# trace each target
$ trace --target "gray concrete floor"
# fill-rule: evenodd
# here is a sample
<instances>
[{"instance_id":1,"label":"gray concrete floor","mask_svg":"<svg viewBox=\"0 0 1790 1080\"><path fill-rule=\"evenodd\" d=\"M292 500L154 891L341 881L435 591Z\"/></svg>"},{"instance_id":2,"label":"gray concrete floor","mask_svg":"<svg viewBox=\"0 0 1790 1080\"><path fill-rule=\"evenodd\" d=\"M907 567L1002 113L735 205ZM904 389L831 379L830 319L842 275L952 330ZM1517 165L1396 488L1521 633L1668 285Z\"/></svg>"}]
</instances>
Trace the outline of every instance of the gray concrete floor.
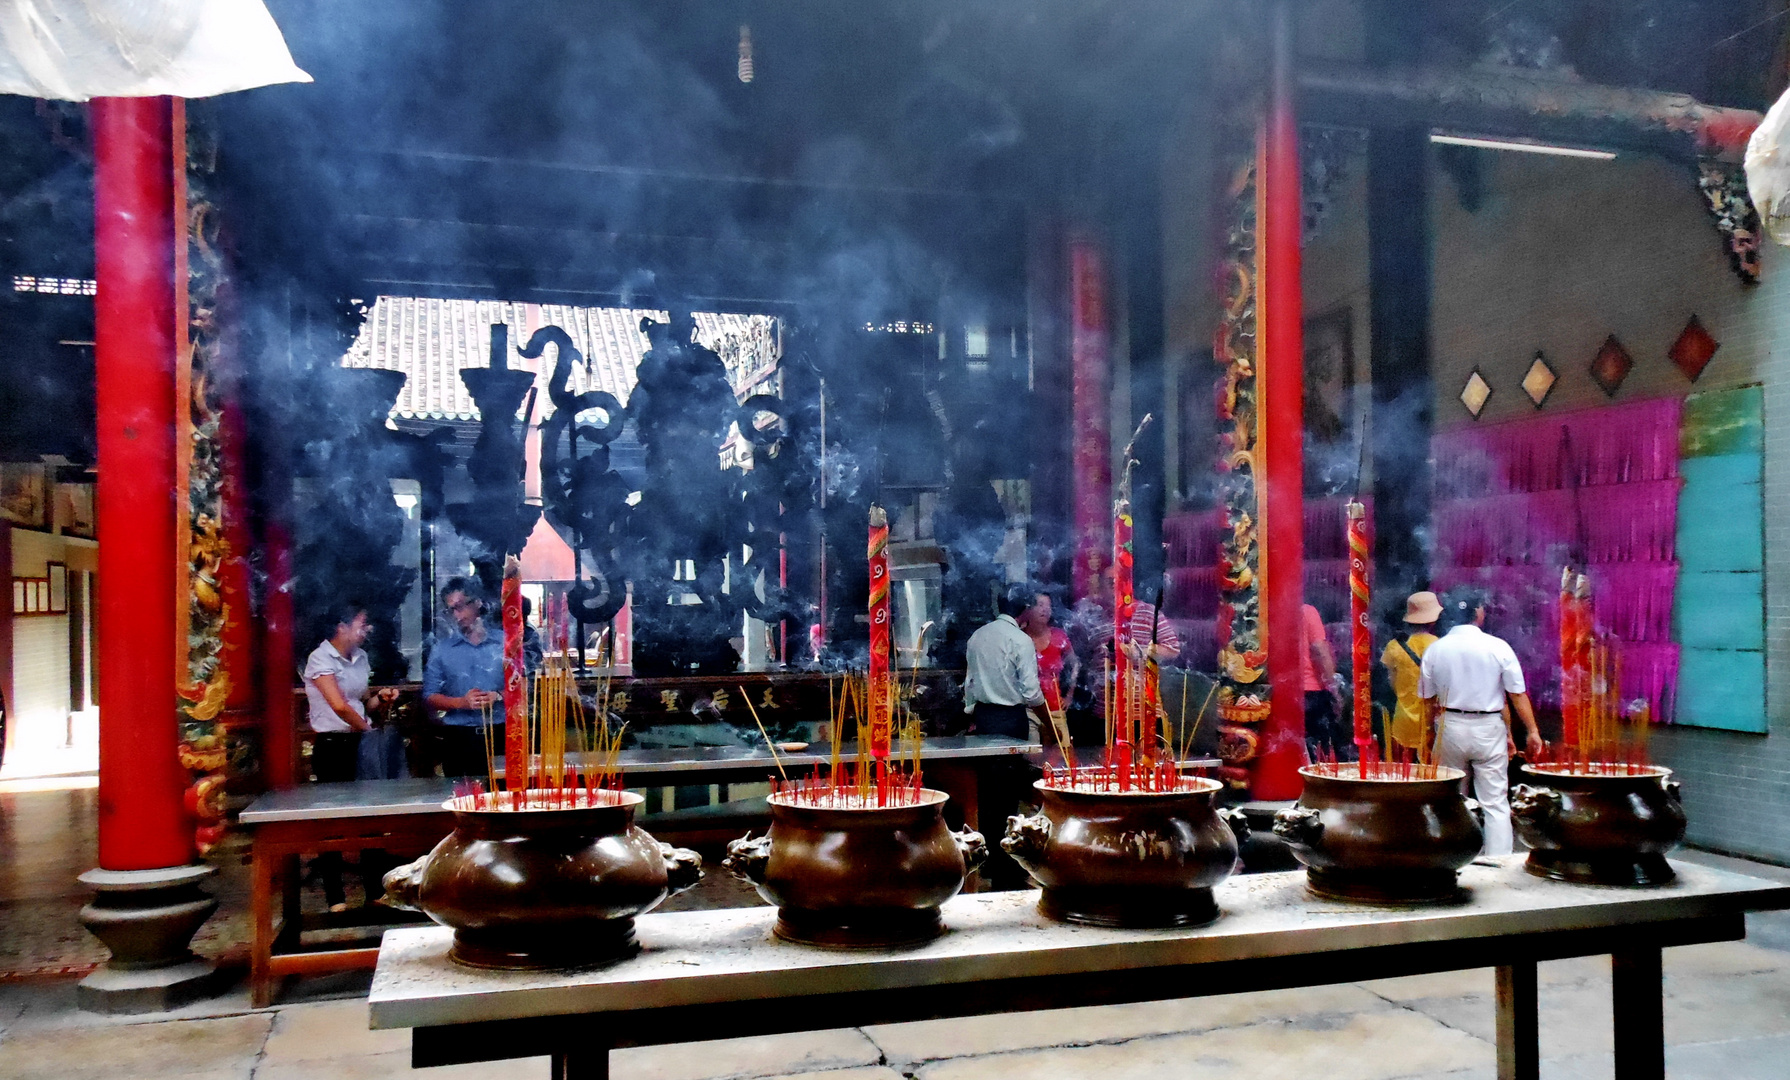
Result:
<instances>
[{"instance_id":1,"label":"gray concrete floor","mask_svg":"<svg viewBox=\"0 0 1790 1080\"><path fill-rule=\"evenodd\" d=\"M1229 1077L1251 1080L1476 1080L1494 1077L1492 973L1482 970L1321 988L1191 998L1177 1001L862 1028L621 1051L613 1059L616 1080L718 1080L799 1076L808 1080L1045 1080L1097 1076L1105 1080ZM274 1009L251 1010L243 990L169 1014L137 1019L97 1017L74 1008L72 977L0 980L0 1076L9 1080L190 1077L205 1080L395 1077L409 1075L407 1033L368 1031L364 974L295 983ZM1749 919L1749 940L1667 951L1665 1009L1669 1075L1682 1080L1787 1080L1790 1076L1790 915L1775 913ZM1612 1076L1608 959L1591 958L1543 964L1540 979L1543 1076L1557 1080ZM83 815L46 801L6 831L12 854L0 857L0 918L51 917L46 902L67 892L53 875L87 868L54 838L57 820L78 828ZM546 1061L428 1070L424 1078L546 1076ZM1790 880L1790 871L1688 852L1686 858Z\"/></svg>"}]
</instances>

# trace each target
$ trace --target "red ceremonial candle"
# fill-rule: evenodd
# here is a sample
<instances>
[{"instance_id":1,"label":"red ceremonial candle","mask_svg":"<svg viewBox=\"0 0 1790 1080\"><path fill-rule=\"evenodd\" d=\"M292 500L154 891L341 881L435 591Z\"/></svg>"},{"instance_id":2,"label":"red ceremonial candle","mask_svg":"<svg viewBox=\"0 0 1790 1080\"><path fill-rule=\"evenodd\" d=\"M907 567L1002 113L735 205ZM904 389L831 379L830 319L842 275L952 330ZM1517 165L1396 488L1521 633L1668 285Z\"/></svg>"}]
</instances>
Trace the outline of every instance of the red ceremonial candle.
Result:
<instances>
[{"instance_id":1,"label":"red ceremonial candle","mask_svg":"<svg viewBox=\"0 0 1790 1080\"><path fill-rule=\"evenodd\" d=\"M1371 672L1373 639L1369 616L1370 585L1369 548L1364 504L1351 499L1347 508L1347 534L1349 565L1352 676L1353 684L1353 733L1360 760L1367 761L1374 743L1371 720Z\"/></svg>"},{"instance_id":2,"label":"red ceremonial candle","mask_svg":"<svg viewBox=\"0 0 1790 1080\"><path fill-rule=\"evenodd\" d=\"M503 700L505 723L506 789L512 792L526 791L529 785L531 760L527 721L526 680L523 646L523 625L520 562L512 556L506 559L502 584L501 600L504 664Z\"/></svg>"},{"instance_id":3,"label":"red ceremonial candle","mask_svg":"<svg viewBox=\"0 0 1790 1080\"><path fill-rule=\"evenodd\" d=\"M872 506L869 513L868 560L869 602L869 667L868 682L871 729L871 752L878 764L879 804L886 802L885 772L891 746L892 700L890 672L890 586L887 548L889 532L886 513L882 507Z\"/></svg>"},{"instance_id":4,"label":"red ceremonial candle","mask_svg":"<svg viewBox=\"0 0 1790 1080\"><path fill-rule=\"evenodd\" d=\"M1131 624L1136 612L1132 534L1133 520L1128 501L1120 500L1114 504L1114 626L1113 647L1115 679L1113 754L1120 790L1130 790L1133 755L1133 693L1134 665L1129 651Z\"/></svg>"}]
</instances>

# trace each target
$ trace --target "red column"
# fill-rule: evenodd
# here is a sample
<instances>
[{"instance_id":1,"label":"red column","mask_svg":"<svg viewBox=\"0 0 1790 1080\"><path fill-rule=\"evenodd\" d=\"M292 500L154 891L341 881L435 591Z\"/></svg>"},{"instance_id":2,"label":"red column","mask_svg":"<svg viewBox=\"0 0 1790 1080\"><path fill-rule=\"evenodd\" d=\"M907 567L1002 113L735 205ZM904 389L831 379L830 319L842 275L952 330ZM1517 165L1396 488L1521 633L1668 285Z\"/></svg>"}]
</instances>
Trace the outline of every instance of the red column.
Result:
<instances>
[{"instance_id":1,"label":"red column","mask_svg":"<svg viewBox=\"0 0 1790 1080\"><path fill-rule=\"evenodd\" d=\"M96 342L99 574L95 605L100 662L99 803L99 863L106 871L146 870L189 864L194 860L192 825L181 801L186 778L176 758L175 669L176 528L175 257L176 229L171 100L162 98L95 98L90 109L95 165Z\"/></svg>"},{"instance_id":2,"label":"red column","mask_svg":"<svg viewBox=\"0 0 1790 1080\"><path fill-rule=\"evenodd\" d=\"M1252 778L1252 794L1259 799L1296 799L1302 787L1297 770L1304 762L1303 689L1300 674L1300 613L1303 602L1302 503L1303 360L1301 262L1301 176L1292 80L1293 33L1291 3L1282 0L1273 8L1271 85L1268 112L1258 151L1259 304L1262 479L1264 609L1272 710L1263 733L1261 754Z\"/></svg>"},{"instance_id":3,"label":"red column","mask_svg":"<svg viewBox=\"0 0 1790 1080\"><path fill-rule=\"evenodd\" d=\"M1111 442L1108 397L1110 373L1105 261L1098 243L1085 237L1070 242L1072 405L1072 490L1074 525L1074 562L1071 573L1072 595L1076 599L1101 593L1108 554L1111 501Z\"/></svg>"}]
</instances>

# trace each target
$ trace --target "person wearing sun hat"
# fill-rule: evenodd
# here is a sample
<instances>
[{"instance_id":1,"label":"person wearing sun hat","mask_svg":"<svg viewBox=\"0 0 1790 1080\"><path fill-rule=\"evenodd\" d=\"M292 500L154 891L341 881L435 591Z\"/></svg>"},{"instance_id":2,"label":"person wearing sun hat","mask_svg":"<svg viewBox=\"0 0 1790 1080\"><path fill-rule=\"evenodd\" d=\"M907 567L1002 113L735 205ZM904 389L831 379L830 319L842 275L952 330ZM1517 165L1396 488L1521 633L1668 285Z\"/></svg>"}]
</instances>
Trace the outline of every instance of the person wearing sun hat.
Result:
<instances>
[{"instance_id":1,"label":"person wearing sun hat","mask_svg":"<svg viewBox=\"0 0 1790 1080\"><path fill-rule=\"evenodd\" d=\"M1435 628L1442 612L1441 604L1435 593L1427 590L1411 594L1407 600L1403 622L1406 627L1406 634L1389 642L1383 651L1381 661L1387 672L1396 697L1396 705L1390 719L1390 737L1400 747L1416 755L1426 752L1430 735L1426 708L1419 693L1422 655L1437 639Z\"/></svg>"}]
</instances>

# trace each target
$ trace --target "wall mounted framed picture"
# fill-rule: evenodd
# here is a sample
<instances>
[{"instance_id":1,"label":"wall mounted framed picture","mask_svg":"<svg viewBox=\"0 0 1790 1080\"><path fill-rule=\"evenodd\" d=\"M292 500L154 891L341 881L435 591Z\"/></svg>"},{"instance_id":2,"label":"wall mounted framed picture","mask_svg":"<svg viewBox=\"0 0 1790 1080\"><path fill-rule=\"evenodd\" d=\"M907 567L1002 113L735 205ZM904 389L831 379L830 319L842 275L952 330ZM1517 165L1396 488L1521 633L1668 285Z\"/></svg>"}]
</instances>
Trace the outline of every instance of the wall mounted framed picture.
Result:
<instances>
[{"instance_id":1,"label":"wall mounted framed picture","mask_svg":"<svg viewBox=\"0 0 1790 1080\"><path fill-rule=\"evenodd\" d=\"M46 523L46 471L43 462L0 462L0 516L17 525L41 529Z\"/></svg>"}]
</instances>

